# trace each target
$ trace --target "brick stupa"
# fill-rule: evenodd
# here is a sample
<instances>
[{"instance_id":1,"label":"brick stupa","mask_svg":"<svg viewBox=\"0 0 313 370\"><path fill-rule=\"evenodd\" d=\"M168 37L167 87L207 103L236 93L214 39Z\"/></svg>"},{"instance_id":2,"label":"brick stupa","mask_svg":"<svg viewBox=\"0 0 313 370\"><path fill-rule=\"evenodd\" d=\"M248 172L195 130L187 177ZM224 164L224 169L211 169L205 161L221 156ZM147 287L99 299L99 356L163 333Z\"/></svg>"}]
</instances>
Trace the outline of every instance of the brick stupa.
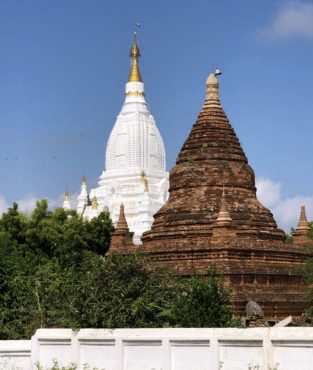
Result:
<instances>
[{"instance_id":1,"label":"brick stupa","mask_svg":"<svg viewBox=\"0 0 313 370\"><path fill-rule=\"evenodd\" d=\"M267 318L281 318L291 315L300 316L304 309L303 284L299 275L299 269L307 256L301 245L284 243L284 232L278 228L271 212L260 203L256 197L255 176L237 137L220 103L218 79L212 73L207 80L205 103L193 127L178 156L176 163L170 174L170 195L166 204L155 214L152 229L144 234L142 238L143 245L136 249L148 254L155 266L165 266L182 275L190 276L198 272L205 272L213 262L224 275L225 281L232 291L232 301L234 312L238 314L242 313L247 302L253 300L260 304Z\"/></svg>"},{"instance_id":2,"label":"brick stupa","mask_svg":"<svg viewBox=\"0 0 313 370\"><path fill-rule=\"evenodd\" d=\"M133 246L133 237L134 233L129 231L129 229L125 215L124 204L122 203L121 202L120 207L119 218L115 229L111 236L111 240L110 249L111 252L116 252L127 253L129 249L129 246Z\"/></svg>"},{"instance_id":3,"label":"brick stupa","mask_svg":"<svg viewBox=\"0 0 313 370\"><path fill-rule=\"evenodd\" d=\"M297 227L292 234L293 238L293 243L297 245L306 245L311 243L311 241L309 237L310 228L309 223L308 223L304 204L301 205L300 217L299 222Z\"/></svg>"}]
</instances>

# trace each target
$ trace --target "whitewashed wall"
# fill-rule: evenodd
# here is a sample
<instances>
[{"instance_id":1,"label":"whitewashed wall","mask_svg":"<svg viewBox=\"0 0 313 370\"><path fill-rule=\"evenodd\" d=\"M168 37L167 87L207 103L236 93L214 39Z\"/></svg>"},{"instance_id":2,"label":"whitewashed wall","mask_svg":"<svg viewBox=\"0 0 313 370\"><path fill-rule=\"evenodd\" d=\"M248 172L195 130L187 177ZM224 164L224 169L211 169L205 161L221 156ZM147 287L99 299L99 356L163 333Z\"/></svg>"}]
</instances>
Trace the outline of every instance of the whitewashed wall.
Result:
<instances>
[{"instance_id":1,"label":"whitewashed wall","mask_svg":"<svg viewBox=\"0 0 313 370\"><path fill-rule=\"evenodd\" d=\"M31 340L9 340L7 341L0 341L0 370L15 369L29 369L31 362Z\"/></svg>"},{"instance_id":2,"label":"whitewashed wall","mask_svg":"<svg viewBox=\"0 0 313 370\"><path fill-rule=\"evenodd\" d=\"M64 366L72 362L77 364L80 370L84 368L84 364L88 364L92 368L111 370L257 370L265 369L290 370L313 370L313 328L258 328L254 329L118 329L114 330L102 329L84 329L75 333L68 329L39 329L31 341L0 341L0 365L3 359L7 361L5 369L30 369L33 364L39 362L46 368L52 365L53 359L57 359ZM31 361L29 357L31 351Z\"/></svg>"}]
</instances>

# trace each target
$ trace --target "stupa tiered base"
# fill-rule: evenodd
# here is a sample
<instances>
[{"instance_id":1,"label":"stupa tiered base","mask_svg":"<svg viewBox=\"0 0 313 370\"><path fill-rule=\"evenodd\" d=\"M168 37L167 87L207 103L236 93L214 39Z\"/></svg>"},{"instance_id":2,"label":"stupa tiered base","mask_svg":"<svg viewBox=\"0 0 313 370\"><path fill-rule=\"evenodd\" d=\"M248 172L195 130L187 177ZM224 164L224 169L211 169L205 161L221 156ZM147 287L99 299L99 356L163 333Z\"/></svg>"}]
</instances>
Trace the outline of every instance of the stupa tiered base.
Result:
<instances>
[{"instance_id":1,"label":"stupa tiered base","mask_svg":"<svg viewBox=\"0 0 313 370\"><path fill-rule=\"evenodd\" d=\"M226 285L231 289L234 314L242 314L248 301L256 301L262 308L267 318L279 319L291 315L300 317L305 307L304 286L300 276L300 269L308 255L301 244L286 244L284 232L278 228L271 212L262 205L256 197L255 176L237 137L220 103L218 91L218 80L212 73L207 80L206 100L196 122L193 127L178 156L176 164L170 173L169 200L155 215L151 230L144 233L142 237L143 245L136 249L150 256L152 265L158 267L166 267L183 276L189 276L199 273L205 273L213 263L223 273ZM129 251L135 250L130 244Z\"/></svg>"},{"instance_id":2,"label":"stupa tiered base","mask_svg":"<svg viewBox=\"0 0 313 370\"><path fill-rule=\"evenodd\" d=\"M154 267L165 267L183 276L191 276L197 273L205 273L213 263L222 274L223 272L225 285L231 289L232 297L233 312L238 315L242 314L248 301L253 300L260 304L267 318L280 319L290 315L301 316L305 307L303 292L304 287L299 271L308 255L302 249L291 244L278 243L261 240L253 240L234 238L226 238L222 236L213 240L203 233L195 237L183 235L178 239L177 234L170 240L152 240L144 243L140 250L148 255Z\"/></svg>"}]
</instances>

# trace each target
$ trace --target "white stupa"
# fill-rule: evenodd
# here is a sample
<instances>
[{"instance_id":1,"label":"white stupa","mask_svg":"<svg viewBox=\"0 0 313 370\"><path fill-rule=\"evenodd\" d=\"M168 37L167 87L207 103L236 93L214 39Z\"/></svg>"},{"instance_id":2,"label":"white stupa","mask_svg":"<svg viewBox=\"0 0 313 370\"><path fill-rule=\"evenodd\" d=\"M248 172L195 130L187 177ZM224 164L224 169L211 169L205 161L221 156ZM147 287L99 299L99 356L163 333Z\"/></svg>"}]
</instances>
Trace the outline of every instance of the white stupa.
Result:
<instances>
[{"instance_id":1,"label":"white stupa","mask_svg":"<svg viewBox=\"0 0 313 370\"><path fill-rule=\"evenodd\" d=\"M165 148L161 136L154 119L149 110L145 99L144 86L139 70L138 61L140 54L135 35L134 40L130 53L132 60L132 67L125 91L125 101L114 125L107 144L106 153L106 169L99 178L99 187L91 190L88 197L86 180L83 176L81 193L78 198L77 210L83 217L90 218L97 216L103 209L108 209L115 224L118 220L120 204L124 204L126 218L130 231L134 232L134 244L140 244L140 238L143 232L149 230L153 221L153 216L167 200L169 183L166 168Z\"/></svg>"},{"instance_id":2,"label":"white stupa","mask_svg":"<svg viewBox=\"0 0 313 370\"><path fill-rule=\"evenodd\" d=\"M71 206L69 198L69 194L67 190L66 189L64 196L63 209L66 210L71 210Z\"/></svg>"}]
</instances>

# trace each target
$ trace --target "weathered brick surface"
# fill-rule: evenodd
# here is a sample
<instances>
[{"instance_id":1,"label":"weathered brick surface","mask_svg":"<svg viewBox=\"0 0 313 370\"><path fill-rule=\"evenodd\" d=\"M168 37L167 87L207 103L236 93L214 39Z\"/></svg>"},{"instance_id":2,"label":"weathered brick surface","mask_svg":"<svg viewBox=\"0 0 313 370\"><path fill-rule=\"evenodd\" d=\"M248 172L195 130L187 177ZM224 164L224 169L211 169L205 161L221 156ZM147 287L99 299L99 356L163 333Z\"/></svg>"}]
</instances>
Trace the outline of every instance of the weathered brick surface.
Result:
<instances>
[{"instance_id":1,"label":"weathered brick surface","mask_svg":"<svg viewBox=\"0 0 313 370\"><path fill-rule=\"evenodd\" d=\"M233 290L232 301L236 313L243 311L247 301L254 300L261 305L267 318L282 318L290 314L300 316L304 308L303 283L299 275L299 270L308 256L301 246L284 244L284 232L278 228L271 212L258 201L256 194L254 171L249 165L245 154L234 131L221 106L216 92L218 88L216 79L210 76L207 85L207 99L193 127L178 156L176 164L170 173L170 196L168 202L155 214L152 229L142 236L143 245L137 249L149 255L154 266L165 266L182 275L192 275L198 272L205 272L212 262L224 273L225 282ZM226 228L219 228L214 224L219 211L223 186L224 185L228 208L232 221Z\"/></svg>"},{"instance_id":2,"label":"weathered brick surface","mask_svg":"<svg viewBox=\"0 0 313 370\"><path fill-rule=\"evenodd\" d=\"M282 243L243 240L239 238L227 240L225 239L213 244L210 240L195 241L193 236L190 240L186 239L144 245L141 250L149 255L154 266L162 267L166 266L184 276L190 276L200 272L205 272L213 262L222 273L223 271L226 285L231 288L233 293L232 300L236 314L242 313L247 302L251 300L259 302L263 309L267 318L281 318L290 314L298 316L302 313L304 306L302 281L298 271L306 257L306 253L300 249L295 250L293 245L286 245Z\"/></svg>"},{"instance_id":3,"label":"weathered brick surface","mask_svg":"<svg viewBox=\"0 0 313 370\"><path fill-rule=\"evenodd\" d=\"M119 218L116 227L115 231L112 233L111 237L111 241L110 245L109 252L116 252L127 253L128 250L132 249L133 245L133 237L134 233L129 231L128 225L126 219L124 210L124 206L121 202L120 209Z\"/></svg>"},{"instance_id":4,"label":"weathered brick surface","mask_svg":"<svg viewBox=\"0 0 313 370\"><path fill-rule=\"evenodd\" d=\"M306 216L305 205L301 205L301 209L299 222L297 226L297 227L292 234L293 238L293 243L297 245L305 245L312 244L312 240L309 237L310 227Z\"/></svg>"},{"instance_id":5,"label":"weathered brick surface","mask_svg":"<svg viewBox=\"0 0 313 370\"><path fill-rule=\"evenodd\" d=\"M233 129L230 124L224 112L222 107L212 107L204 105L202 110L186 141L170 174L170 199L155 216L155 220L152 227L152 232L147 232L142 239L146 242L151 236L161 232L163 236L167 233L172 235L174 231L178 234L188 229L189 232L203 228L211 232L211 224L216 220L220 205L222 190L224 184L227 198L228 208L238 233L250 235L254 234L266 239L283 240L284 234L277 226L270 211L263 206L256 198L255 177Z\"/></svg>"},{"instance_id":6,"label":"weathered brick surface","mask_svg":"<svg viewBox=\"0 0 313 370\"><path fill-rule=\"evenodd\" d=\"M302 245L308 243L308 239L304 232L304 209L297 229L294 234L295 244L284 244L284 231L278 229L271 212L260 203L256 196L255 177L237 137L219 102L217 79L211 75L208 80L206 101L192 129L179 154L175 165L170 174L170 196L168 202L156 213L151 231L144 233L142 239L143 245L139 247L132 246L132 236L129 232L122 206L117 228L113 235L110 249L124 253L139 251L148 254L153 267L166 267L184 276L190 276L200 272L205 272L213 262L223 273L226 285L231 289L234 312L238 314L242 313L248 301L253 300L260 304L267 318L283 318L289 315L300 316L305 307L303 292L304 285L299 272L308 255ZM217 222L223 188L225 189L226 214L230 218L225 222Z\"/></svg>"}]
</instances>

